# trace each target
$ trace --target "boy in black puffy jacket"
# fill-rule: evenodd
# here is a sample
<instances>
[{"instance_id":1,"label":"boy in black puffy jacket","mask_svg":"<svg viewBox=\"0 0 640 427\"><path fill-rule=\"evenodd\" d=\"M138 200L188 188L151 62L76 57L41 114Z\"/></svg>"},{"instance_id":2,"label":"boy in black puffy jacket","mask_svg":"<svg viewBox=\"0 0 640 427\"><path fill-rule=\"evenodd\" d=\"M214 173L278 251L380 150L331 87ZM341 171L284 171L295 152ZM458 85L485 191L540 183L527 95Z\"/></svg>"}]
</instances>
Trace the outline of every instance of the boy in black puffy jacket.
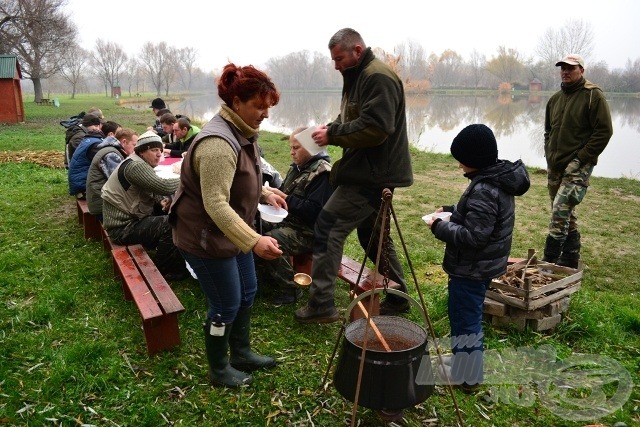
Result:
<instances>
[{"instance_id":1,"label":"boy in black puffy jacket","mask_svg":"<svg viewBox=\"0 0 640 427\"><path fill-rule=\"evenodd\" d=\"M448 304L453 357L439 369L448 376L451 384L460 385L463 391L471 393L483 380L483 345L482 312L485 293L491 280L505 273L510 252L515 218L515 196L523 195L529 188L530 182L527 170L521 161L512 162L498 159L497 144L492 130L483 124L472 124L463 129L454 139L450 151L464 173L471 181L456 205L439 207L436 212L452 212L449 220L435 217L425 220L435 237L446 243L443 268L449 277L448 286L449 299Z\"/></svg>"}]
</instances>

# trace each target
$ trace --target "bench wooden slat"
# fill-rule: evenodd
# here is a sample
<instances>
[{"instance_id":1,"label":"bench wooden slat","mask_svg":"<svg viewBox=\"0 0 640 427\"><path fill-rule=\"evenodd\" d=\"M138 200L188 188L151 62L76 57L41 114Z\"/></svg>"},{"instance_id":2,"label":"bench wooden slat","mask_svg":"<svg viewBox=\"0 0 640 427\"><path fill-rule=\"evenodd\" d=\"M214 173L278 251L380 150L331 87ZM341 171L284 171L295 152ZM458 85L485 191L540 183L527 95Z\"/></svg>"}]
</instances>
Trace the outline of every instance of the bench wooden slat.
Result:
<instances>
[{"instance_id":1,"label":"bench wooden slat","mask_svg":"<svg viewBox=\"0 0 640 427\"><path fill-rule=\"evenodd\" d=\"M357 295L370 290L374 288L374 278L375 272L365 266L360 282L357 282L361 264L344 255L341 260L341 265L338 273L338 277L349 284L351 293ZM371 306L371 316L379 315L379 308L380 302L378 293L373 295L372 304L368 297L362 300L362 304L368 310ZM351 321L364 317L364 313L359 307L355 307L350 314ZM383 288L383 276L380 273L375 283L377 288ZM388 288L399 289L401 285L389 279Z\"/></svg>"},{"instance_id":2,"label":"bench wooden slat","mask_svg":"<svg viewBox=\"0 0 640 427\"><path fill-rule=\"evenodd\" d=\"M125 294L125 299L134 301L143 320L159 317L163 315L162 311L158 305L153 294L148 287L144 277L140 273L136 264L125 247L113 249L112 253L120 272L123 282L123 290Z\"/></svg>"},{"instance_id":3,"label":"bench wooden slat","mask_svg":"<svg viewBox=\"0 0 640 427\"><path fill-rule=\"evenodd\" d=\"M148 354L152 354L178 346L181 342L177 315L185 310L162 275L141 245L131 245L126 248L144 279L147 292L152 295L157 308L163 313L161 316L142 320Z\"/></svg>"},{"instance_id":4,"label":"bench wooden slat","mask_svg":"<svg viewBox=\"0 0 640 427\"><path fill-rule=\"evenodd\" d=\"M351 288L355 286L357 281L359 272L361 267L361 264L350 258L343 255L341 262L341 266L338 275L341 279L350 284ZM365 267L358 287L364 292L373 289L374 278L375 272L370 269ZM376 288L383 288L383 276L379 273L376 282ZM389 288L400 289L400 285L392 280L389 280L388 285Z\"/></svg>"},{"instance_id":5,"label":"bench wooden slat","mask_svg":"<svg viewBox=\"0 0 640 427\"><path fill-rule=\"evenodd\" d=\"M130 253L149 286L162 310L166 313L180 313L185 311L183 306L175 295L173 291L155 265L144 249L141 245L133 245L128 247Z\"/></svg>"}]
</instances>

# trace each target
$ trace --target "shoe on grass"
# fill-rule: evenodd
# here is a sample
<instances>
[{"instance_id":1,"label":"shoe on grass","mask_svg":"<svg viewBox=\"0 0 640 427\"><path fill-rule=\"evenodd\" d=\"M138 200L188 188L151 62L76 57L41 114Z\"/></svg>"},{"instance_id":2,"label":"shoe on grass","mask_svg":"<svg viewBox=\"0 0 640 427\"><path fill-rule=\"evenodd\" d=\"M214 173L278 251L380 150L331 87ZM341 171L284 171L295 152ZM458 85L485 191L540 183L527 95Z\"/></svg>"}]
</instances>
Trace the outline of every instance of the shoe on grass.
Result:
<instances>
[{"instance_id":1,"label":"shoe on grass","mask_svg":"<svg viewBox=\"0 0 640 427\"><path fill-rule=\"evenodd\" d=\"M302 290L295 288L297 289L292 289L287 291L283 291L275 294L270 298L270 302L275 305L285 305L292 304L298 301L302 296Z\"/></svg>"},{"instance_id":2,"label":"shoe on grass","mask_svg":"<svg viewBox=\"0 0 640 427\"><path fill-rule=\"evenodd\" d=\"M334 305L319 307L314 307L310 305L306 305L296 310L294 314L295 320L301 323L331 323L339 320L339 314Z\"/></svg>"}]
</instances>

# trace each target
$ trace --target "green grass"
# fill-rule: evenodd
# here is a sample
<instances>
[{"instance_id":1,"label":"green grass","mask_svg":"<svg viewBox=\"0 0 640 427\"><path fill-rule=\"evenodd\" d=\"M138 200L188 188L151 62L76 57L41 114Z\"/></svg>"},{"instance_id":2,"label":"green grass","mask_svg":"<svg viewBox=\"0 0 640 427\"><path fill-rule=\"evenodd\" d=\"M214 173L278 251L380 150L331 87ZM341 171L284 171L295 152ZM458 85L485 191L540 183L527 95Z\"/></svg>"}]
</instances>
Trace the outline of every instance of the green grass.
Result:
<instances>
[{"instance_id":1,"label":"green grass","mask_svg":"<svg viewBox=\"0 0 640 427\"><path fill-rule=\"evenodd\" d=\"M205 315L205 302L197 282L189 279L172 286L186 309L180 318L182 345L173 351L148 358L137 312L132 303L124 301L119 283L112 278L110 259L97 242L85 241L77 222L74 201L67 196L65 171L24 163L0 163L0 424L13 426L70 425L128 426L191 425L337 426L349 421L352 407L330 384L323 390L318 388L327 367L338 334L339 324L299 326L293 319L293 306L274 308L262 300L256 301L252 332L255 349L276 356L280 365L274 370L256 373L254 386L240 391L212 388L207 384L201 325ZM640 183L636 180L595 178L580 211L586 268L581 290L573 295L566 319L552 332L542 333L498 330L486 324L487 348L508 354L512 349L550 345L561 359L579 352L615 358L631 375L634 384L640 383L640 315L638 310L640 230ZM441 204L456 202L467 183L450 156L413 152L415 185L395 192L394 209L438 337L448 336L446 277L440 267L444 245L433 237L419 217ZM82 96L75 100L61 98L61 108L26 103L27 124L0 125L1 150L63 150L63 129L57 122L97 104L107 117L142 132L153 119L151 111L134 111L117 106L110 98ZM569 421L555 415L537 394L524 394L517 400L486 400L482 393L470 397L455 391L466 426L582 426L590 422ZM542 249L549 210L544 171L531 170L532 189L517 201L517 219L512 256L524 256L528 248ZM407 411L404 426L456 426L455 406L446 391L438 386L436 393L423 403ZM268 159L283 173L290 162L286 140L281 135L265 133L260 140ZM597 421L608 426L621 421L630 426L640 422L640 394L636 386L620 410ZM373 411L359 407L360 426L384 425ZM363 257L355 239L351 237L346 248L347 254L358 260ZM346 285L337 286L338 306L345 308L348 302ZM575 398L586 400L590 390L574 390ZM413 282L409 283L412 297L418 296ZM420 323L417 312L410 317Z\"/></svg>"}]
</instances>

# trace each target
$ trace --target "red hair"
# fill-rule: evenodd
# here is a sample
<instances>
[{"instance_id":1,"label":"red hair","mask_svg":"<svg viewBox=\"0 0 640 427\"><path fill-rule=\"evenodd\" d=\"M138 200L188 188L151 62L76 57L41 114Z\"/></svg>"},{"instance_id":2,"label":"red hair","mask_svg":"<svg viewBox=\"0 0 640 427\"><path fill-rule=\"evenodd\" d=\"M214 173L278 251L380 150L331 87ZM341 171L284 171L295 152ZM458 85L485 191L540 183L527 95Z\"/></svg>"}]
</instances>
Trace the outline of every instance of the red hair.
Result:
<instances>
[{"instance_id":1,"label":"red hair","mask_svg":"<svg viewBox=\"0 0 640 427\"><path fill-rule=\"evenodd\" d=\"M234 63L229 63L224 68L221 75L217 80L218 92L219 97L224 101L227 106L232 107L233 100L237 96L242 102L246 102L255 97L258 97L263 102L265 107L274 107L279 101L280 94L271 80L265 73L257 69L251 65L242 67L237 67Z\"/></svg>"}]
</instances>

